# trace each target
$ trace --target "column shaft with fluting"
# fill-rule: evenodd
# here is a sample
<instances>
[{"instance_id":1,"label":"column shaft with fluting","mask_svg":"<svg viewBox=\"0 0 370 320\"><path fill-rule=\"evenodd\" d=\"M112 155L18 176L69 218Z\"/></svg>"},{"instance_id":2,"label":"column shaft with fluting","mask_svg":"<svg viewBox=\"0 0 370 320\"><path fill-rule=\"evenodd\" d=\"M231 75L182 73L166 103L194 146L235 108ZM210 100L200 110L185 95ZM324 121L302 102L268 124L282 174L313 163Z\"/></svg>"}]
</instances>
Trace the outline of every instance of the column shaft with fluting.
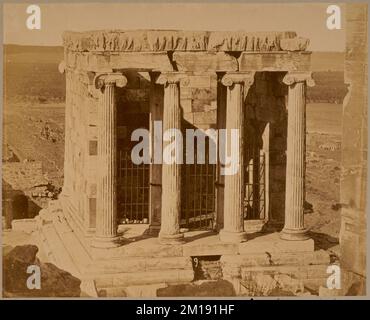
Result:
<instances>
[{"instance_id":1,"label":"column shaft with fluting","mask_svg":"<svg viewBox=\"0 0 370 320\"><path fill-rule=\"evenodd\" d=\"M244 111L244 98L248 91L254 80L254 72L240 73L226 73L222 79L222 84L227 87L226 114L227 146L226 151L238 154L238 162L230 164L235 167L231 170L232 174L226 174L224 177L224 221L223 228L220 232L220 240L226 242L241 242L246 240L246 234L244 230L244 164ZM231 129L236 129L238 133L238 142L236 150L231 150L230 146L231 142ZM219 146L225 148L224 146Z\"/></svg>"},{"instance_id":2,"label":"column shaft with fluting","mask_svg":"<svg viewBox=\"0 0 370 320\"><path fill-rule=\"evenodd\" d=\"M169 244L178 243L183 241L183 235L180 230L181 196L181 168L182 164L176 162L168 163L163 158L162 171L162 186L161 209L161 225L159 235L159 241L164 244ZM181 78L180 74L174 73L163 73L157 78L157 83L164 85L164 99L163 122L163 134L168 130L176 129L181 130L180 88L180 82ZM182 153L182 143L175 140L175 146L173 154ZM163 141L163 150L169 143L173 144L174 140L170 141Z\"/></svg>"},{"instance_id":3,"label":"column shaft with fluting","mask_svg":"<svg viewBox=\"0 0 370 320\"><path fill-rule=\"evenodd\" d=\"M281 233L281 238L288 240L304 240L309 238L304 225L305 178L305 147L306 141L305 137L306 131L306 83L311 85L313 82L308 74L304 73L289 73L284 77L283 82L289 86L288 93L288 114L287 147L286 187L285 202L285 221L284 228Z\"/></svg>"},{"instance_id":4,"label":"column shaft with fluting","mask_svg":"<svg viewBox=\"0 0 370 320\"><path fill-rule=\"evenodd\" d=\"M110 247L119 245L117 231L117 169L116 152L117 136L116 113L115 90L116 86L124 86L127 81L122 75L116 74L105 74L100 76L96 83L97 87L102 91L98 114L99 121L98 130L98 150L97 185L97 215L95 235L93 246L98 247Z\"/></svg>"}]
</instances>

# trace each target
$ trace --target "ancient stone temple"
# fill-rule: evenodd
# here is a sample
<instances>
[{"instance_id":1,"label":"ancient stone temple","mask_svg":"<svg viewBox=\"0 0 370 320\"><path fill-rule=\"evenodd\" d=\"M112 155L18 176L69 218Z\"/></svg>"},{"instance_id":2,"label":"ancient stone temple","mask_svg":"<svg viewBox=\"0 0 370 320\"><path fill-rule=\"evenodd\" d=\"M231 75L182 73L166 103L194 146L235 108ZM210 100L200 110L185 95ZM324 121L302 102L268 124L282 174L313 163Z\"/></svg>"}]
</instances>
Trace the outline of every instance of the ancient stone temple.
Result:
<instances>
[{"instance_id":1,"label":"ancient stone temple","mask_svg":"<svg viewBox=\"0 0 370 320\"><path fill-rule=\"evenodd\" d=\"M66 75L66 107L64 185L60 199L52 205L48 214L42 212L42 233L56 262L85 279L93 279L97 288L118 288L136 284L185 282L194 280L194 258L211 257L219 262L223 277L237 283L250 276L253 267L276 269L284 266L298 277L319 285L325 282L329 257L325 252L315 252L313 240L309 238L304 225L303 210L305 195L305 100L306 86L314 85L310 72L310 52L306 51L308 40L299 37L293 32L229 32L149 31L122 31L66 32L64 37L65 58L59 69ZM155 127L162 120L163 129L201 129L208 146L213 143L207 136L210 129L237 129L242 133L238 137L239 170L233 175L221 175L221 163L211 163L207 152L203 163L185 164L159 164L151 153L151 163L137 165L132 162L131 151L137 142L130 138L136 128L149 129L152 147L158 135ZM296 267L297 263L313 270L310 275ZM216 140L217 151L225 147Z\"/></svg>"}]
</instances>

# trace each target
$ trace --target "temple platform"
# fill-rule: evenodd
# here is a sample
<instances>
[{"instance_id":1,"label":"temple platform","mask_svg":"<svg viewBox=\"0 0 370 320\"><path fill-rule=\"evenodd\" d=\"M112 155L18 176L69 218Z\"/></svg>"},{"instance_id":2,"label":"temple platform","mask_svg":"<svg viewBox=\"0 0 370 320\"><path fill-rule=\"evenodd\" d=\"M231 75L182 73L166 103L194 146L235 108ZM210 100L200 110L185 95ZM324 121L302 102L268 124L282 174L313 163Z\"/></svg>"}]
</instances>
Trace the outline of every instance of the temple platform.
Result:
<instances>
[{"instance_id":1,"label":"temple platform","mask_svg":"<svg viewBox=\"0 0 370 320\"><path fill-rule=\"evenodd\" d=\"M266 234L260 233L249 234L246 242L238 243L229 243L221 242L218 234L212 231L190 231L184 233L184 243L175 245L164 245L159 243L158 238L147 234L148 225L141 224L135 225L120 225L118 229L122 240L121 246L101 249L90 247L92 237L80 235L63 213L61 207L56 203L47 210L43 210L35 219L39 241L42 245L44 253L52 263L81 279L84 285L88 285L97 296L99 292L106 292L112 296L118 296L128 288L135 286L163 286L192 283L196 278L196 261L211 259L215 262L222 275L222 279L229 279L234 285L261 274L284 274L316 288L325 283L327 275L326 270L331 261L328 253L322 250L315 250L313 239L301 241L289 241L280 239L278 231Z\"/></svg>"}]
</instances>

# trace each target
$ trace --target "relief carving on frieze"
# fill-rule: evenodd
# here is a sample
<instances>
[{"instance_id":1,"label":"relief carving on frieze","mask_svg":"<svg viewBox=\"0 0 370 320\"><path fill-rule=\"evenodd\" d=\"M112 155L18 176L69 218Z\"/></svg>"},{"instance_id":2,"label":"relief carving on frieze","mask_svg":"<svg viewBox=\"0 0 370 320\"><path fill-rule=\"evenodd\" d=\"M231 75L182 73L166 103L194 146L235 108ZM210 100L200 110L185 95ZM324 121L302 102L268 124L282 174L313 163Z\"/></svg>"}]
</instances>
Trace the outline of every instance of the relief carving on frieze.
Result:
<instances>
[{"instance_id":1,"label":"relief carving on frieze","mask_svg":"<svg viewBox=\"0 0 370 320\"><path fill-rule=\"evenodd\" d=\"M84 52L84 51L101 52L143 52L178 51L249 51L254 52L289 51L301 51L306 50L308 44L308 40L303 38L297 38L295 32L243 32L245 31L234 32L182 31L147 30L141 31L106 31L84 32L80 33L76 32L65 32L63 38L66 50Z\"/></svg>"}]
</instances>

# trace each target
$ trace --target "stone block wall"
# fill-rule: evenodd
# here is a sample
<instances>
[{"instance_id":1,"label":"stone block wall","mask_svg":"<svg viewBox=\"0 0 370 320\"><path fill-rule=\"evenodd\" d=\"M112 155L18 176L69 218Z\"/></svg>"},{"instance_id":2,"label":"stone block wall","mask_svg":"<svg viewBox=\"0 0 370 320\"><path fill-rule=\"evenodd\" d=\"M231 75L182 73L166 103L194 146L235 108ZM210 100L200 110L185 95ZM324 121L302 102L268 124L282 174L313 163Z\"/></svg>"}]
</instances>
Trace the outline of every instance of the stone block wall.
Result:
<instances>
[{"instance_id":1,"label":"stone block wall","mask_svg":"<svg viewBox=\"0 0 370 320\"><path fill-rule=\"evenodd\" d=\"M96 157L95 145L94 141L97 141L97 98L93 96L89 92L89 83L86 75L77 71L72 71L68 69L66 72L66 100L65 145L64 181L63 194L67 196L69 204L72 209L74 216L81 227L88 228L94 223L93 218L91 222L89 216L91 200L94 196L95 188L91 177L95 175L96 167L94 164L94 157Z\"/></svg>"},{"instance_id":2,"label":"stone block wall","mask_svg":"<svg viewBox=\"0 0 370 320\"><path fill-rule=\"evenodd\" d=\"M345 66L345 81L349 86L349 91L344 100L343 107L342 150L342 161L340 191L340 201L342 205L341 216L340 246L341 250L341 264L344 268L366 278L366 230L367 226L366 217L367 165L367 120L368 96L367 91L368 85L367 44L367 4L350 4L346 5L346 43Z\"/></svg>"},{"instance_id":3,"label":"stone block wall","mask_svg":"<svg viewBox=\"0 0 370 320\"><path fill-rule=\"evenodd\" d=\"M184 128L198 128L203 129L216 128L217 114L217 77L215 73L209 73L211 74L204 73L198 74L194 73L189 76L189 85L180 88L180 104L182 109L184 122Z\"/></svg>"}]
</instances>

